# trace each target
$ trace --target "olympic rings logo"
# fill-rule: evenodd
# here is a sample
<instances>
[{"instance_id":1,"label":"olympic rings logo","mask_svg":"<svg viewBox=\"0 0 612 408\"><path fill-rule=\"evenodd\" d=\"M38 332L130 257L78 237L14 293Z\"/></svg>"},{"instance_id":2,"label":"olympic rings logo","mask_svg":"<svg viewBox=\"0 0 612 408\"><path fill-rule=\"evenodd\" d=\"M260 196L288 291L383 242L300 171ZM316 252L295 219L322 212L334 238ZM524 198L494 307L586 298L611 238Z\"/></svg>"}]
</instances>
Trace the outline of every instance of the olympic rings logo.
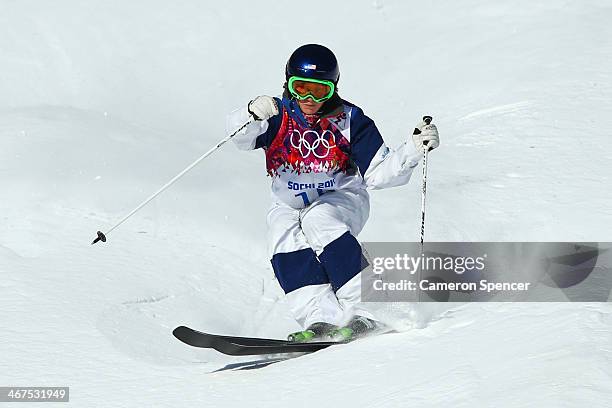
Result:
<instances>
[{"instance_id":1,"label":"olympic rings logo","mask_svg":"<svg viewBox=\"0 0 612 408\"><path fill-rule=\"evenodd\" d=\"M291 146L299 150L303 158L308 158L311 154L317 158L322 159L327 157L332 149L336 147L335 135L330 130L326 130L321 134L314 130L307 130L302 133L298 130L294 129L290 137ZM320 150L322 150L325 149L325 153L321 154ZM312 137L308 137L311 133ZM297 137L297 143L296 140L296 135Z\"/></svg>"}]
</instances>

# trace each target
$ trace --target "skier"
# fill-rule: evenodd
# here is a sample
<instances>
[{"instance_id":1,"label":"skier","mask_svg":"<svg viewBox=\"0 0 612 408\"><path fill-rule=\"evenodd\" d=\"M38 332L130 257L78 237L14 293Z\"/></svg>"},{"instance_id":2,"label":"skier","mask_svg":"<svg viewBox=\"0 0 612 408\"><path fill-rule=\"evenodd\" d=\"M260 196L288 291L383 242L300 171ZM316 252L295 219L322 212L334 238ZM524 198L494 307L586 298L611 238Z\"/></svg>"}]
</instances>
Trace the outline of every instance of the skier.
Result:
<instances>
[{"instance_id":1,"label":"skier","mask_svg":"<svg viewBox=\"0 0 612 408\"><path fill-rule=\"evenodd\" d=\"M267 171L272 179L272 205L267 215L269 252L274 273L285 294L295 319L305 330L289 335L290 341L334 340L349 340L382 327L360 302L361 298L360 272L364 267L361 245L356 239L369 215L369 195L367 189L379 189L406 184L423 155L423 149L432 150L440 144L435 124L418 123L414 136L394 150L386 146L375 124L359 107L344 100L338 94L339 67L334 53L323 45L307 44L294 51L286 64L283 97L258 96L228 116L227 128L230 133L252 118L256 119L232 139L240 150L264 149Z\"/></svg>"}]
</instances>

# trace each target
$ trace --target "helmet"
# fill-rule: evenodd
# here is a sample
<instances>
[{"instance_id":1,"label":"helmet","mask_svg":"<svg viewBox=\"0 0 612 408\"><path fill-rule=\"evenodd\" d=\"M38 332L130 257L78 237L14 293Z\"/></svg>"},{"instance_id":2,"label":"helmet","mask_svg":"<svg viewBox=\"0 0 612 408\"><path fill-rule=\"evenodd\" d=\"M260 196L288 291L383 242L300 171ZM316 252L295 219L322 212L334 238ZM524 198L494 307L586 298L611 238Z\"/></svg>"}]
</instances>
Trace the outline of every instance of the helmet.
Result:
<instances>
[{"instance_id":1,"label":"helmet","mask_svg":"<svg viewBox=\"0 0 612 408\"><path fill-rule=\"evenodd\" d=\"M337 83L339 79L339 70L337 60L332 51L322 45L314 44L308 44L300 47L293 52L286 65L286 80L292 76L296 76L324 80L328 80Z\"/></svg>"}]
</instances>

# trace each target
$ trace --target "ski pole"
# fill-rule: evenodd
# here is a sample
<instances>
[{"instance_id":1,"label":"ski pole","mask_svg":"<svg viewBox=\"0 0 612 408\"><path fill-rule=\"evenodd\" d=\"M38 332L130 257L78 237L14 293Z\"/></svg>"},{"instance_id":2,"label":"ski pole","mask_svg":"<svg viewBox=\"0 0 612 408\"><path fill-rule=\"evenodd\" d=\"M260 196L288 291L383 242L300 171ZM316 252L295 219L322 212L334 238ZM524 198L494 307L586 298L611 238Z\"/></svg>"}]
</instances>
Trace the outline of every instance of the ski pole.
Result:
<instances>
[{"instance_id":1,"label":"ski pole","mask_svg":"<svg viewBox=\"0 0 612 408\"><path fill-rule=\"evenodd\" d=\"M420 236L421 252L423 252L424 246L425 219L425 205L426 195L427 173L427 162L428 154L427 141L425 141L424 144L422 164L423 170L422 180L421 215L421 225ZM427 125L431 123L433 117L429 116L424 116L423 120ZM415 129L415 134L421 133L419 129Z\"/></svg>"},{"instance_id":2,"label":"ski pole","mask_svg":"<svg viewBox=\"0 0 612 408\"><path fill-rule=\"evenodd\" d=\"M203 160L228 141L247 126L255 120L251 116L248 121L241 126L234 132L221 140L213 147L201 156L164 185L129 213L113 226L104 233L101 231L97 231L97 237L93 240L92 245L100 241L106 242L106 235L107 235L123 223L138 211L168 188Z\"/></svg>"},{"instance_id":3,"label":"ski pole","mask_svg":"<svg viewBox=\"0 0 612 408\"><path fill-rule=\"evenodd\" d=\"M427 175L427 164L428 152L427 141L424 142L422 165L423 169L422 178L422 185L421 208L421 220L420 239L421 255L424 255L424 243L425 221L425 203L426 197ZM420 289L420 283L422 279L422 265L418 272L418 282L417 284ZM432 120L432 116L424 116L423 120L427 125L430 124ZM421 290L419 290L417 299L420 303L421 299ZM420 130L416 127L413 134L419 134Z\"/></svg>"}]
</instances>

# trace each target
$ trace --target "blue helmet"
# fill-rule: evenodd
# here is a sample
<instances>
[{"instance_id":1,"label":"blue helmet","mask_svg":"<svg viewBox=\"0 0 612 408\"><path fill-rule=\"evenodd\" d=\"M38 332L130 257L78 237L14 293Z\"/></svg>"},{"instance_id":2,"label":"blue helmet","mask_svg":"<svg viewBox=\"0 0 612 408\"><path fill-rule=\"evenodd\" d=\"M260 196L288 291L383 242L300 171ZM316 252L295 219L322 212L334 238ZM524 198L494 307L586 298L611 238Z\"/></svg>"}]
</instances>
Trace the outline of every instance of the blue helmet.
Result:
<instances>
[{"instance_id":1,"label":"blue helmet","mask_svg":"<svg viewBox=\"0 0 612 408\"><path fill-rule=\"evenodd\" d=\"M321 45L315 44L308 44L300 47L293 52L286 65L286 79L292 76L296 76L324 80L329 80L337 84L339 78L339 69L336 57L331 50Z\"/></svg>"}]
</instances>

